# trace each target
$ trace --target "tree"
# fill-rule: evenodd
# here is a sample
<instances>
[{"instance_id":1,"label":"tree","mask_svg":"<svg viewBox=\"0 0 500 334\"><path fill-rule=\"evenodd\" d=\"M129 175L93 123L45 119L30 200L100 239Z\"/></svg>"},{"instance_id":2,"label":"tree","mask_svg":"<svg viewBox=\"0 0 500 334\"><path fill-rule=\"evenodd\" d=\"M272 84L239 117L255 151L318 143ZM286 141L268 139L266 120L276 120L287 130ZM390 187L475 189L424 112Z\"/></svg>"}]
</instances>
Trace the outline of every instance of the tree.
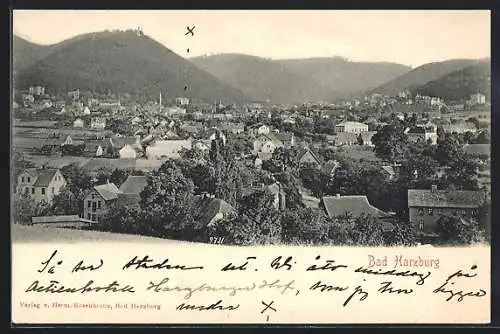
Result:
<instances>
[{"instance_id":1,"label":"tree","mask_svg":"<svg viewBox=\"0 0 500 334\"><path fill-rule=\"evenodd\" d=\"M65 166L61 168L61 172L65 178L68 183L68 189L75 195L83 191L88 190L92 188L92 181L90 175L76 163L72 163L72 164Z\"/></svg>"},{"instance_id":2,"label":"tree","mask_svg":"<svg viewBox=\"0 0 500 334\"><path fill-rule=\"evenodd\" d=\"M330 176L325 173L314 166L307 165L300 168L300 175L303 185L307 188L312 191L313 196L317 197L321 197L325 193L327 184L329 180Z\"/></svg>"},{"instance_id":3,"label":"tree","mask_svg":"<svg viewBox=\"0 0 500 334\"><path fill-rule=\"evenodd\" d=\"M418 238L418 232L415 225L404 221L392 221L393 229L385 234L385 240L387 245L396 246L411 246L416 245Z\"/></svg>"},{"instance_id":4,"label":"tree","mask_svg":"<svg viewBox=\"0 0 500 334\"><path fill-rule=\"evenodd\" d=\"M24 224L31 223L32 217L39 216L44 216L48 214L50 207L46 201L34 202L29 193L23 193L19 194L15 194L13 198L12 212L13 214L14 222Z\"/></svg>"},{"instance_id":5,"label":"tree","mask_svg":"<svg viewBox=\"0 0 500 334\"><path fill-rule=\"evenodd\" d=\"M315 211L309 208L298 208L293 210L287 209L285 212L282 221L282 241L287 244L307 244L314 245L326 243L328 240L328 227L324 216L321 212Z\"/></svg>"},{"instance_id":6,"label":"tree","mask_svg":"<svg viewBox=\"0 0 500 334\"><path fill-rule=\"evenodd\" d=\"M280 244L282 232L281 227L281 216L279 211L273 205L274 197L269 191L258 191L242 198L239 205L238 214L225 219L219 224L220 228L218 235L223 236L230 243L240 245L271 244Z\"/></svg>"},{"instance_id":7,"label":"tree","mask_svg":"<svg viewBox=\"0 0 500 334\"><path fill-rule=\"evenodd\" d=\"M179 167L172 160L168 160L156 171L151 172L148 176L148 181L144 189L141 194L140 206L144 214L138 223L140 223L139 230L142 234L153 235L159 237L169 237L180 239L194 240L197 236L198 231L198 227L194 217L195 208L194 203L194 186L192 181L184 176Z\"/></svg>"},{"instance_id":8,"label":"tree","mask_svg":"<svg viewBox=\"0 0 500 334\"><path fill-rule=\"evenodd\" d=\"M375 152L378 157L384 160L392 162L396 161L400 161L404 157L408 144L408 139L401 124L394 121L393 123L383 127L372 137L372 142L375 146Z\"/></svg>"},{"instance_id":9,"label":"tree","mask_svg":"<svg viewBox=\"0 0 500 334\"><path fill-rule=\"evenodd\" d=\"M140 222L143 214L140 208L124 206L115 205L109 209L107 213L102 219L101 224L99 224L99 228L104 231L109 231L117 233L127 233L136 234L141 232L141 226Z\"/></svg>"},{"instance_id":10,"label":"tree","mask_svg":"<svg viewBox=\"0 0 500 334\"><path fill-rule=\"evenodd\" d=\"M79 215L83 213L83 198L78 198L70 191L68 187L63 187L58 194L54 196L52 202L51 211L53 215Z\"/></svg>"},{"instance_id":11,"label":"tree","mask_svg":"<svg viewBox=\"0 0 500 334\"><path fill-rule=\"evenodd\" d=\"M484 231L480 227L478 222L472 219L465 219L461 217L444 215L438 219L436 227L436 232L440 235L441 241L447 244L452 244L459 245L470 244L484 240Z\"/></svg>"}]
</instances>

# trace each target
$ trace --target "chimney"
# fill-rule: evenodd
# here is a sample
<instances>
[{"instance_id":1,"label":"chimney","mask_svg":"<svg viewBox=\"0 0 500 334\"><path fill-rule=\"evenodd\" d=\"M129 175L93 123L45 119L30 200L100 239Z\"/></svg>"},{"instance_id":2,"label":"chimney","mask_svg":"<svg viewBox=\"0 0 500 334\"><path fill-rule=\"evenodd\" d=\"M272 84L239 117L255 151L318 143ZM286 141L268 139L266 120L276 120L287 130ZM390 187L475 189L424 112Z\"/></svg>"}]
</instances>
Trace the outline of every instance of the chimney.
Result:
<instances>
[{"instance_id":1,"label":"chimney","mask_svg":"<svg viewBox=\"0 0 500 334\"><path fill-rule=\"evenodd\" d=\"M433 192L437 191L437 185L431 185L431 191Z\"/></svg>"},{"instance_id":2,"label":"chimney","mask_svg":"<svg viewBox=\"0 0 500 334\"><path fill-rule=\"evenodd\" d=\"M336 197L338 200L341 196L338 192L335 197Z\"/></svg>"}]
</instances>

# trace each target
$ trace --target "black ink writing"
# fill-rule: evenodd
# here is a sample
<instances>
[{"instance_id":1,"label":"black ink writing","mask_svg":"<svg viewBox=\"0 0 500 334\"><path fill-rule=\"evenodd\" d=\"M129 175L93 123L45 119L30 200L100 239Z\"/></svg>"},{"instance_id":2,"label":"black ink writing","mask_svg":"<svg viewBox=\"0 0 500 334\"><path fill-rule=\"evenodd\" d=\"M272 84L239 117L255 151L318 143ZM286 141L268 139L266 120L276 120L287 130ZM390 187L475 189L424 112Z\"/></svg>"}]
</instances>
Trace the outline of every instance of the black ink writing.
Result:
<instances>
[{"instance_id":1,"label":"black ink writing","mask_svg":"<svg viewBox=\"0 0 500 334\"><path fill-rule=\"evenodd\" d=\"M413 292L413 289L399 289L395 288L392 286L392 282L388 281L390 282L381 282L382 287L381 287L377 290L381 293L388 293L393 294L391 293L399 294L403 293L405 294L409 294Z\"/></svg>"},{"instance_id":2,"label":"black ink writing","mask_svg":"<svg viewBox=\"0 0 500 334\"><path fill-rule=\"evenodd\" d=\"M321 292L328 291L344 291L348 289L348 286L340 287L342 286L329 285L322 283L321 280L317 282L310 287L310 290L313 290L320 289Z\"/></svg>"},{"instance_id":3,"label":"black ink writing","mask_svg":"<svg viewBox=\"0 0 500 334\"><path fill-rule=\"evenodd\" d=\"M354 271L358 273L361 273L373 275L387 275L407 277L419 277L419 280L415 283L418 285L422 285L425 283L425 279L429 277L431 274L431 272L427 272L426 274L414 271L413 272L408 270L406 271L388 270L378 269L377 271L369 269L362 267L360 267L354 270Z\"/></svg>"},{"instance_id":4,"label":"black ink writing","mask_svg":"<svg viewBox=\"0 0 500 334\"><path fill-rule=\"evenodd\" d=\"M126 264L123 266L122 270L129 269L129 268L136 269L168 269L172 270L174 269L183 270L188 270L203 269L203 266L194 266L176 265L172 265L166 264L170 261L168 258L159 263L151 264L147 264L153 262L153 258L151 260L147 254L146 256L139 260L137 256L136 256Z\"/></svg>"},{"instance_id":5,"label":"black ink writing","mask_svg":"<svg viewBox=\"0 0 500 334\"><path fill-rule=\"evenodd\" d=\"M244 264L238 266L234 265L231 263L228 264L221 269L221 271L227 271L242 270L246 270L249 262L248 260L256 259L256 257L247 257L246 259L247 261L243 263Z\"/></svg>"},{"instance_id":6,"label":"black ink writing","mask_svg":"<svg viewBox=\"0 0 500 334\"><path fill-rule=\"evenodd\" d=\"M307 268L306 271L324 270L328 270L333 271L339 268L347 268L347 266L345 265L339 264L341 265L334 265L335 260L326 260L326 263L321 266L312 265ZM315 259L317 260L321 259L320 258L319 254Z\"/></svg>"},{"instance_id":7,"label":"black ink writing","mask_svg":"<svg viewBox=\"0 0 500 334\"><path fill-rule=\"evenodd\" d=\"M282 257L280 255L271 262L271 268L276 269L280 269L284 267L286 270L290 270L292 267L293 266L289 263L291 262L293 258L290 256L285 259L283 263L281 263Z\"/></svg>"},{"instance_id":8,"label":"black ink writing","mask_svg":"<svg viewBox=\"0 0 500 334\"><path fill-rule=\"evenodd\" d=\"M368 296L368 292L366 292L360 287L362 286L357 286L354 291L345 301L343 305L345 307L351 300L355 295L361 295L359 301L364 301Z\"/></svg>"},{"instance_id":9,"label":"black ink writing","mask_svg":"<svg viewBox=\"0 0 500 334\"><path fill-rule=\"evenodd\" d=\"M41 264L44 265L43 268L39 269L38 272L40 273L44 272L49 265L49 264L55 256L57 252L57 250L54 250L54 251L51 255L47 260L42 262ZM48 270L49 275L50 274L54 274L55 266L51 266ZM56 265L60 265L64 262L61 260L57 262L56 261Z\"/></svg>"},{"instance_id":10,"label":"black ink writing","mask_svg":"<svg viewBox=\"0 0 500 334\"><path fill-rule=\"evenodd\" d=\"M83 260L78 263L75 266L72 270L72 272L84 271L87 270L94 271L100 269L104 263L102 259L100 260L100 264L96 266L92 265L87 265L87 266L83 264Z\"/></svg>"},{"instance_id":11,"label":"black ink writing","mask_svg":"<svg viewBox=\"0 0 500 334\"><path fill-rule=\"evenodd\" d=\"M60 285L60 282L55 280L51 280L48 285L43 285L36 279L24 292L54 293L72 293L101 292L122 292L135 293L134 287L129 285L122 286L116 281L113 282L105 286L94 286L94 281L92 280L88 281L84 286L76 288L72 287L67 287L63 285Z\"/></svg>"},{"instance_id":12,"label":"black ink writing","mask_svg":"<svg viewBox=\"0 0 500 334\"><path fill-rule=\"evenodd\" d=\"M235 305L231 305L225 306L221 305L224 301L220 300L215 303L211 304L207 306L203 305L192 305L183 303L177 306L176 309L181 311L184 310L193 310L206 311L219 310L223 311L224 310L228 310L230 311L238 309L240 305L239 304Z\"/></svg>"}]
</instances>

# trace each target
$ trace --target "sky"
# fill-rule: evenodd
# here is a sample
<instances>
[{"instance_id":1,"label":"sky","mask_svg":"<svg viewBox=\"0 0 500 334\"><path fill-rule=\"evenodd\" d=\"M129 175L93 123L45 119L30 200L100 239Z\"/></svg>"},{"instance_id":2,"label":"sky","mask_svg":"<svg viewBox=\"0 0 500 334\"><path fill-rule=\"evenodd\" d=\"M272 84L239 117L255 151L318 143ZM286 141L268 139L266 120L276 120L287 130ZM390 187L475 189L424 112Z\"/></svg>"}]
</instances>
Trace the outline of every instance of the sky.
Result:
<instances>
[{"instance_id":1,"label":"sky","mask_svg":"<svg viewBox=\"0 0 500 334\"><path fill-rule=\"evenodd\" d=\"M244 11L220 10L91 10L15 10L13 14L13 33L32 42L42 44L53 44L80 34L105 30L142 28L144 33L183 57L190 57L221 53L239 53L274 59L324 57L341 56L353 61L381 61L394 62L415 67L426 63L456 58L481 58L490 57L490 12L486 10L394 10L386 11L350 10L299 10L277 11L250 10ZM185 35L187 26L195 26L193 35Z\"/></svg>"}]
</instances>

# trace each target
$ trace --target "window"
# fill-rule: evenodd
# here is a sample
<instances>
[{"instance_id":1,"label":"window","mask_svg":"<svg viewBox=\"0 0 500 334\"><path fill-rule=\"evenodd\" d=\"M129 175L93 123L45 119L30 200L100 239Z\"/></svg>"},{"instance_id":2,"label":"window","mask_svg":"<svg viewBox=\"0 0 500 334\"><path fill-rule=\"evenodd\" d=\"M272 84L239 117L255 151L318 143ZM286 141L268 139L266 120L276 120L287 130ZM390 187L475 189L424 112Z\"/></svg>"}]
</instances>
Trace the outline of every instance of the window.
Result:
<instances>
[{"instance_id":1,"label":"window","mask_svg":"<svg viewBox=\"0 0 500 334\"><path fill-rule=\"evenodd\" d=\"M460 211L459 209L459 214L462 215L466 215L466 210L462 209Z\"/></svg>"},{"instance_id":2,"label":"window","mask_svg":"<svg viewBox=\"0 0 500 334\"><path fill-rule=\"evenodd\" d=\"M24 188L25 195L26 194L30 193L29 192L29 188Z\"/></svg>"},{"instance_id":3,"label":"window","mask_svg":"<svg viewBox=\"0 0 500 334\"><path fill-rule=\"evenodd\" d=\"M97 208L100 209L101 209L101 203L100 199L97 203Z\"/></svg>"},{"instance_id":4,"label":"window","mask_svg":"<svg viewBox=\"0 0 500 334\"><path fill-rule=\"evenodd\" d=\"M31 182L29 175L27 178L27 182Z\"/></svg>"},{"instance_id":5,"label":"window","mask_svg":"<svg viewBox=\"0 0 500 334\"><path fill-rule=\"evenodd\" d=\"M92 202L92 211L95 212L96 210L96 202Z\"/></svg>"},{"instance_id":6,"label":"window","mask_svg":"<svg viewBox=\"0 0 500 334\"><path fill-rule=\"evenodd\" d=\"M433 209L432 208L428 208L427 211L428 215L432 216L433 214Z\"/></svg>"},{"instance_id":7,"label":"window","mask_svg":"<svg viewBox=\"0 0 500 334\"><path fill-rule=\"evenodd\" d=\"M92 194L91 197L93 200L95 198L94 194Z\"/></svg>"},{"instance_id":8,"label":"window","mask_svg":"<svg viewBox=\"0 0 500 334\"><path fill-rule=\"evenodd\" d=\"M45 193L45 188L41 188L41 194L44 195Z\"/></svg>"},{"instance_id":9,"label":"window","mask_svg":"<svg viewBox=\"0 0 500 334\"><path fill-rule=\"evenodd\" d=\"M418 210L418 215L422 216L423 214L423 210L424 209L420 208Z\"/></svg>"},{"instance_id":10,"label":"window","mask_svg":"<svg viewBox=\"0 0 500 334\"><path fill-rule=\"evenodd\" d=\"M21 182L23 182L24 184L25 180L24 176L23 175L21 178Z\"/></svg>"},{"instance_id":11,"label":"window","mask_svg":"<svg viewBox=\"0 0 500 334\"><path fill-rule=\"evenodd\" d=\"M53 186L51 189L52 194L56 193L55 192L55 190Z\"/></svg>"},{"instance_id":12,"label":"window","mask_svg":"<svg viewBox=\"0 0 500 334\"><path fill-rule=\"evenodd\" d=\"M31 188L31 193L34 194L35 194L35 188L33 188L35 187Z\"/></svg>"},{"instance_id":13,"label":"window","mask_svg":"<svg viewBox=\"0 0 500 334\"><path fill-rule=\"evenodd\" d=\"M419 230L422 231L424 230L424 223L422 219L419 223Z\"/></svg>"},{"instance_id":14,"label":"window","mask_svg":"<svg viewBox=\"0 0 500 334\"><path fill-rule=\"evenodd\" d=\"M94 214L91 215L92 218L91 219L92 221L96 221L96 215Z\"/></svg>"},{"instance_id":15,"label":"window","mask_svg":"<svg viewBox=\"0 0 500 334\"><path fill-rule=\"evenodd\" d=\"M442 214L442 209L440 208L437 209L437 213L438 215Z\"/></svg>"},{"instance_id":16,"label":"window","mask_svg":"<svg viewBox=\"0 0 500 334\"><path fill-rule=\"evenodd\" d=\"M87 219L90 220L91 219L91 215L89 212L87 215Z\"/></svg>"},{"instance_id":17,"label":"window","mask_svg":"<svg viewBox=\"0 0 500 334\"><path fill-rule=\"evenodd\" d=\"M89 201L91 200L87 201L87 208L91 208L91 201Z\"/></svg>"},{"instance_id":18,"label":"window","mask_svg":"<svg viewBox=\"0 0 500 334\"><path fill-rule=\"evenodd\" d=\"M452 212L453 215L456 215L457 214L457 210L455 209L453 209Z\"/></svg>"}]
</instances>

